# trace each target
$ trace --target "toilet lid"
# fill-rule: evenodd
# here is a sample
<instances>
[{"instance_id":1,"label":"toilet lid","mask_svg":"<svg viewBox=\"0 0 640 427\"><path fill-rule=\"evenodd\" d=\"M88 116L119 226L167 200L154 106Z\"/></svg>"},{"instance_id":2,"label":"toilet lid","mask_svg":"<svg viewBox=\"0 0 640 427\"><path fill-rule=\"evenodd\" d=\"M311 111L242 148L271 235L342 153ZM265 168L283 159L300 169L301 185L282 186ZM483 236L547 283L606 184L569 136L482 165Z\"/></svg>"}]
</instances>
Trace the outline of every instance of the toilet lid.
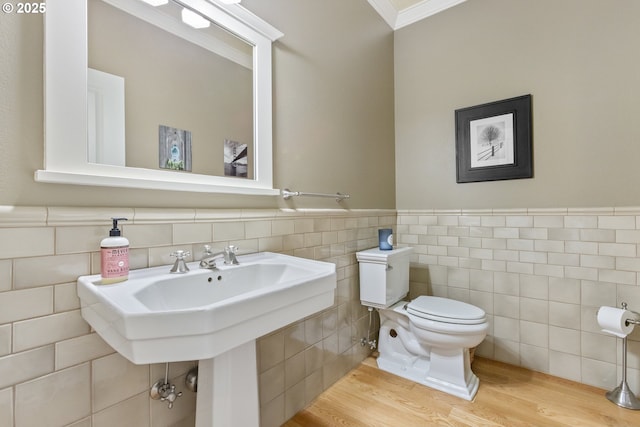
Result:
<instances>
[{"instance_id":1,"label":"toilet lid","mask_svg":"<svg viewBox=\"0 0 640 427\"><path fill-rule=\"evenodd\" d=\"M459 301L446 298L427 296L420 296L407 304L407 311L410 315L414 315L426 319L448 323L465 324L478 324L486 321L486 314L483 310L476 306Z\"/></svg>"}]
</instances>

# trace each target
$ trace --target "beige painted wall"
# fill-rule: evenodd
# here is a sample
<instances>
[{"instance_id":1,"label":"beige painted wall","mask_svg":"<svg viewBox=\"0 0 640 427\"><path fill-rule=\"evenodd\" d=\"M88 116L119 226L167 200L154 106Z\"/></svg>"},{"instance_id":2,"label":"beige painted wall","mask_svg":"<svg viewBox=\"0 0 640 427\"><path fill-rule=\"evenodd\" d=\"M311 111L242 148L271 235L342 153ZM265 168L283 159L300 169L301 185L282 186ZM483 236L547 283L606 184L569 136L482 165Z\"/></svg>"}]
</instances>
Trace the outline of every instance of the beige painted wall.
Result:
<instances>
[{"instance_id":1,"label":"beige painted wall","mask_svg":"<svg viewBox=\"0 0 640 427\"><path fill-rule=\"evenodd\" d=\"M640 180L640 129L635 123L640 114L640 58L637 54L640 37L640 2L633 0L600 1L596 0L469 0L444 12L397 31L395 37L397 209L629 206L640 205L640 192L637 185ZM530 93L533 98L533 136L534 178L510 181L456 184L454 110Z\"/></svg>"},{"instance_id":2,"label":"beige painted wall","mask_svg":"<svg viewBox=\"0 0 640 427\"><path fill-rule=\"evenodd\" d=\"M286 34L274 47L274 122L275 180L277 184L304 191L339 192L350 193L352 197L344 206L372 206L378 208L395 207L394 151L393 62L393 33L383 20L366 1L323 0L319 1L281 0L244 0L243 4Z\"/></svg>"},{"instance_id":3,"label":"beige painted wall","mask_svg":"<svg viewBox=\"0 0 640 427\"><path fill-rule=\"evenodd\" d=\"M288 187L301 191L350 193L353 197L342 206L349 208L395 208L393 93L393 32L366 2L275 0L271 1L245 0L242 4L286 34L274 46L274 185L278 188ZM43 165L43 28L42 16L6 14L0 16L0 135L0 205L31 205L88 206L261 208L286 207L339 207L333 199L300 199L286 203L278 197L260 197L217 195L183 192L131 190L35 183L32 174Z\"/></svg>"}]
</instances>

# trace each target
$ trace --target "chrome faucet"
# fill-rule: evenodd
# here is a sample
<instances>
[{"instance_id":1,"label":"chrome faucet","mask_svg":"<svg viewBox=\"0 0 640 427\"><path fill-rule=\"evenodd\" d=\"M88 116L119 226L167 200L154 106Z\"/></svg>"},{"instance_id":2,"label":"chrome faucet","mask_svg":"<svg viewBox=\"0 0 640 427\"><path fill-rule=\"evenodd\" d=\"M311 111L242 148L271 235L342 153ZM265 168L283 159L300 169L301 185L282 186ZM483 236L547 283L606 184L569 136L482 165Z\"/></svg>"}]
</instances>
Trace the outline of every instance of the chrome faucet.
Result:
<instances>
[{"instance_id":1,"label":"chrome faucet","mask_svg":"<svg viewBox=\"0 0 640 427\"><path fill-rule=\"evenodd\" d=\"M178 250L170 254L171 256L177 258L173 266L169 272L173 273L183 274L189 271L189 269L186 264L185 259L190 255L190 251Z\"/></svg>"},{"instance_id":2,"label":"chrome faucet","mask_svg":"<svg viewBox=\"0 0 640 427\"><path fill-rule=\"evenodd\" d=\"M236 254L239 248L237 246L233 245L228 245L230 246L225 247L225 264L232 265L238 265L239 263L237 259Z\"/></svg>"},{"instance_id":3,"label":"chrome faucet","mask_svg":"<svg viewBox=\"0 0 640 427\"><path fill-rule=\"evenodd\" d=\"M211 252L211 248L210 245L205 245L205 249L202 260L200 262L200 267L203 268L216 269L216 259L220 258L224 258L224 265L238 265L239 263L237 259L236 254L238 247L231 245L225 247L223 251L217 252L215 253Z\"/></svg>"}]
</instances>

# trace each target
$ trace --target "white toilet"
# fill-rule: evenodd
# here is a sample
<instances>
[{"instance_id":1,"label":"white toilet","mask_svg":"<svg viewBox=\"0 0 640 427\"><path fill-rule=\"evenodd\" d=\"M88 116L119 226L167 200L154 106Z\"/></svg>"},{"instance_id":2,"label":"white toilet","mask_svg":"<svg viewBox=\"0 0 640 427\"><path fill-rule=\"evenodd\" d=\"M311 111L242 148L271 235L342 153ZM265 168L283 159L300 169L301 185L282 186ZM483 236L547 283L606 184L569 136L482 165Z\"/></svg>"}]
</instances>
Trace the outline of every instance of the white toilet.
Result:
<instances>
[{"instance_id":1,"label":"white toilet","mask_svg":"<svg viewBox=\"0 0 640 427\"><path fill-rule=\"evenodd\" d=\"M468 349L479 345L486 336L489 325L484 311L476 306L451 299L429 296L420 296L410 302L401 300L409 293L409 261L412 248L406 247L385 251L374 248L356 253L360 274L360 298L363 305L378 309L381 323L378 344L379 355L377 362L380 369L459 397L472 401L480 382L471 369Z\"/></svg>"}]
</instances>

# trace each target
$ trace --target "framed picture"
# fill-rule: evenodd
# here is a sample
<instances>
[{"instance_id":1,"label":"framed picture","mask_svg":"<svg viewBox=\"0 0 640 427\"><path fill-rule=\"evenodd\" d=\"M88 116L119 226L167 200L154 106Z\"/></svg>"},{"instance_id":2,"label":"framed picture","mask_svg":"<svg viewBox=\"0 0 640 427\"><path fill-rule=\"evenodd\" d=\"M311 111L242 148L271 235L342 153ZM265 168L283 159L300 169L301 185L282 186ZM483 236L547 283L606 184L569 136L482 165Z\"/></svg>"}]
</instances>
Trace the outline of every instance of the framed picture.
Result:
<instances>
[{"instance_id":1,"label":"framed picture","mask_svg":"<svg viewBox=\"0 0 640 427\"><path fill-rule=\"evenodd\" d=\"M161 125L159 127L159 167L163 169L168 169L180 171L191 171L192 165L192 155L191 150L192 144L190 131Z\"/></svg>"},{"instance_id":2,"label":"framed picture","mask_svg":"<svg viewBox=\"0 0 640 427\"><path fill-rule=\"evenodd\" d=\"M533 177L532 156L531 108L531 94L518 97L455 110L456 132L456 182L460 183L529 178Z\"/></svg>"},{"instance_id":3,"label":"framed picture","mask_svg":"<svg viewBox=\"0 0 640 427\"><path fill-rule=\"evenodd\" d=\"M233 140L225 139L224 144L224 168L225 176L241 177L246 178L248 175L248 157L247 144L241 143Z\"/></svg>"}]
</instances>

